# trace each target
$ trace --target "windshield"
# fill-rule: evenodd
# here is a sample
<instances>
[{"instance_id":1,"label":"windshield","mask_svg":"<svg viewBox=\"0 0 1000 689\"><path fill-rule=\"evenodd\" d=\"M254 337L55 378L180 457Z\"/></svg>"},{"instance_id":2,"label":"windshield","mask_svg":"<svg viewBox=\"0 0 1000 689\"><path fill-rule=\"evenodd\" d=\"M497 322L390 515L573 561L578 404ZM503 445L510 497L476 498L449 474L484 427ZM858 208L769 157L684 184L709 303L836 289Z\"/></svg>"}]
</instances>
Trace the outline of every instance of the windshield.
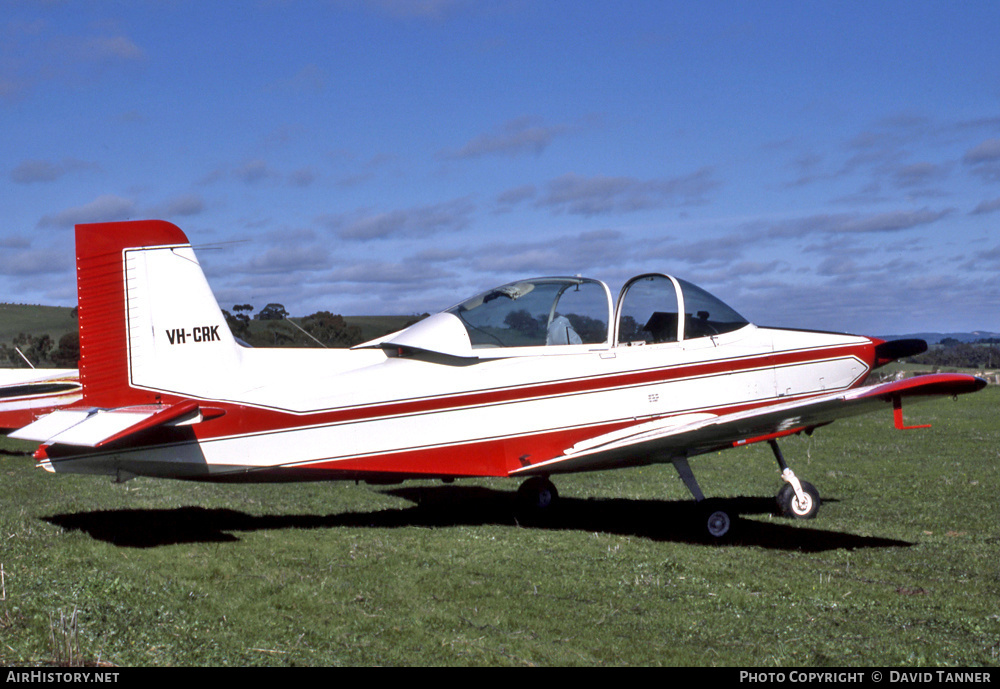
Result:
<instances>
[{"instance_id":1,"label":"windshield","mask_svg":"<svg viewBox=\"0 0 1000 689\"><path fill-rule=\"evenodd\" d=\"M563 278L543 278L515 282L487 291L448 310L460 319L467 330L473 348L508 347L583 344L601 344L607 342L610 307L607 289L603 283L594 280L567 277Z\"/></svg>"},{"instance_id":2,"label":"windshield","mask_svg":"<svg viewBox=\"0 0 1000 689\"><path fill-rule=\"evenodd\" d=\"M738 330L748 324L747 320L720 300L704 290L686 281L659 274L648 274L634 278L623 288L618 307L618 342L622 344L658 344L718 335Z\"/></svg>"},{"instance_id":3,"label":"windshield","mask_svg":"<svg viewBox=\"0 0 1000 689\"><path fill-rule=\"evenodd\" d=\"M708 292L682 279L677 279L683 293L685 317L685 339L715 335L730 332L741 328L748 324L747 320L730 307Z\"/></svg>"}]
</instances>

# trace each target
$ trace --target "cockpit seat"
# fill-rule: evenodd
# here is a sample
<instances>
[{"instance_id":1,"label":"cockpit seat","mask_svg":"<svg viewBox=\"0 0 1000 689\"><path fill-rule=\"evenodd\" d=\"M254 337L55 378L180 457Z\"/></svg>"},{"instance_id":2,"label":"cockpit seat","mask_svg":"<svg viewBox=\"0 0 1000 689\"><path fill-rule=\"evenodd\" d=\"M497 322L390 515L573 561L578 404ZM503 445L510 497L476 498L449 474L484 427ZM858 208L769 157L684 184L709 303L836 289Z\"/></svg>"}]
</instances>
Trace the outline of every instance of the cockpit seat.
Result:
<instances>
[{"instance_id":1,"label":"cockpit seat","mask_svg":"<svg viewBox=\"0 0 1000 689\"><path fill-rule=\"evenodd\" d=\"M546 345L555 345L582 344L582 339L575 330L568 319L564 316L558 316L550 322L547 330L546 341Z\"/></svg>"}]
</instances>

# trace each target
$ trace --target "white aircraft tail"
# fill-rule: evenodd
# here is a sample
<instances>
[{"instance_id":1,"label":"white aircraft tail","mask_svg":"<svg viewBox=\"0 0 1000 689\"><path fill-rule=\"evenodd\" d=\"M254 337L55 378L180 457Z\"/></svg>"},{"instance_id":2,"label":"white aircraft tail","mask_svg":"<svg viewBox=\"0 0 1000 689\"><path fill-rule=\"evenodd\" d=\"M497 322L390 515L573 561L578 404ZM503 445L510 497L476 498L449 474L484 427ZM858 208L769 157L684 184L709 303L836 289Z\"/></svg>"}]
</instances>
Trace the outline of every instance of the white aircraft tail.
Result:
<instances>
[{"instance_id":1,"label":"white aircraft tail","mask_svg":"<svg viewBox=\"0 0 1000 689\"><path fill-rule=\"evenodd\" d=\"M106 408L171 401L170 396L203 398L215 396L240 363L240 346L236 343L186 236L178 227L163 221L134 221L80 225L76 227L80 344L80 370L84 402L92 406Z\"/></svg>"}]
</instances>

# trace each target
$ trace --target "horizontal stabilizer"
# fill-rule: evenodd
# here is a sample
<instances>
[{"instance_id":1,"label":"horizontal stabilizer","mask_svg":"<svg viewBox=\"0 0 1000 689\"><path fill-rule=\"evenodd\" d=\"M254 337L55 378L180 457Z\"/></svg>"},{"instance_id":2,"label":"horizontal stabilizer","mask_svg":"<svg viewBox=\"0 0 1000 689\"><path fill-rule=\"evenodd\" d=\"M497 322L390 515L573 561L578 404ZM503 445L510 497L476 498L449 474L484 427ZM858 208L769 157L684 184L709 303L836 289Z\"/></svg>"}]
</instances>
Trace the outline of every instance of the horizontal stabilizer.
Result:
<instances>
[{"instance_id":1,"label":"horizontal stabilizer","mask_svg":"<svg viewBox=\"0 0 1000 689\"><path fill-rule=\"evenodd\" d=\"M100 447L133 434L162 425L174 426L194 423L220 415L220 410L202 410L196 402L188 400L171 405L143 405L110 409L66 409L58 410L10 434L12 438L35 441L48 445L59 444L88 447Z\"/></svg>"},{"instance_id":2,"label":"horizontal stabilizer","mask_svg":"<svg viewBox=\"0 0 1000 689\"><path fill-rule=\"evenodd\" d=\"M9 434L10 438L43 442L80 423L87 419L94 412L84 409L74 409L72 410L58 410L42 417L32 423Z\"/></svg>"}]
</instances>

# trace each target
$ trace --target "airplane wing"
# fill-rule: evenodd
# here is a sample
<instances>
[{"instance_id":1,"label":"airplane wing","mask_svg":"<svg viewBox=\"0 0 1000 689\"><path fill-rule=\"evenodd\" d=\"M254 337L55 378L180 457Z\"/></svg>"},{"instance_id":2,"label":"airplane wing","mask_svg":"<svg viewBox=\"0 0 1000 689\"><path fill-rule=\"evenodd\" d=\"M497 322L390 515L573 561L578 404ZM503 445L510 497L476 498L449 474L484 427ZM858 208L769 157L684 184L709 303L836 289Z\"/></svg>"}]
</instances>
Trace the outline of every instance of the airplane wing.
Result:
<instances>
[{"instance_id":1,"label":"airplane wing","mask_svg":"<svg viewBox=\"0 0 1000 689\"><path fill-rule=\"evenodd\" d=\"M692 455L767 440L816 428L840 418L866 413L892 405L897 428L903 429L902 398L923 399L974 392L985 387L987 381L973 376L960 374L934 374L863 387L720 415L700 413L669 417L588 439L564 450L563 455L516 470L511 474L540 474L595 470L668 460L672 457Z\"/></svg>"}]
</instances>

